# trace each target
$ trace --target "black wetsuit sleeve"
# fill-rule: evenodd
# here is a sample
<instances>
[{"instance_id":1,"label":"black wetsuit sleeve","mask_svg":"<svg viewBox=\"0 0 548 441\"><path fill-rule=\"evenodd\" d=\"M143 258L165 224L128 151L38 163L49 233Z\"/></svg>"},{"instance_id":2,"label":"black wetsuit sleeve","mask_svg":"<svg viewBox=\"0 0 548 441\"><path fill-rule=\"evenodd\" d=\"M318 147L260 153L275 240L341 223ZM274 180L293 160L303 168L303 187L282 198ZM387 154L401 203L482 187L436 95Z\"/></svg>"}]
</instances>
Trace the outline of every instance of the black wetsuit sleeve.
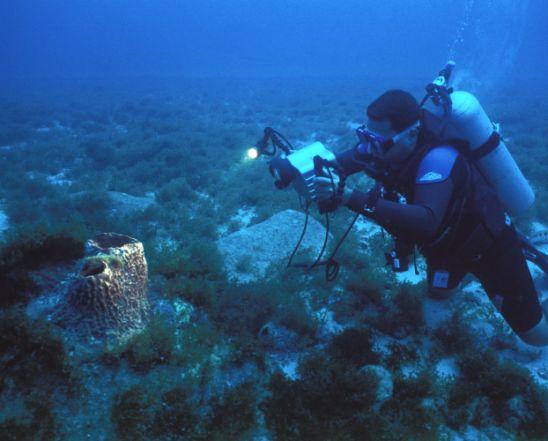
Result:
<instances>
[{"instance_id":1,"label":"black wetsuit sleeve","mask_svg":"<svg viewBox=\"0 0 548 441\"><path fill-rule=\"evenodd\" d=\"M356 153L357 145L351 149L335 154L336 160L338 164L344 171L347 176L349 176L359 172L364 171L363 163L358 160Z\"/></svg>"},{"instance_id":2,"label":"black wetsuit sleeve","mask_svg":"<svg viewBox=\"0 0 548 441\"><path fill-rule=\"evenodd\" d=\"M368 193L355 190L352 194L347 205L354 211L363 213L395 236L404 238L414 243L427 241L434 238L445 215L454 190L454 185L452 179L448 179L438 183L417 185L414 201L410 204L402 204L383 199L379 199L376 203L372 213L363 210L369 197Z\"/></svg>"},{"instance_id":3,"label":"black wetsuit sleeve","mask_svg":"<svg viewBox=\"0 0 548 441\"><path fill-rule=\"evenodd\" d=\"M347 206L352 210L363 214L373 220L393 235L414 243L420 243L434 239L438 233L453 198L453 194L461 181L463 163L458 159L449 177L441 181L430 183L415 183L412 203L402 204L380 198L375 202L373 213L363 209L370 204L371 195L368 193L355 190L350 197Z\"/></svg>"},{"instance_id":4,"label":"black wetsuit sleeve","mask_svg":"<svg viewBox=\"0 0 548 441\"><path fill-rule=\"evenodd\" d=\"M370 155L359 153L358 149L359 143L351 149L335 154L337 165L343 170L345 175L348 176L355 174L359 172L363 172L374 179L377 179L381 174L381 164L374 158Z\"/></svg>"}]
</instances>

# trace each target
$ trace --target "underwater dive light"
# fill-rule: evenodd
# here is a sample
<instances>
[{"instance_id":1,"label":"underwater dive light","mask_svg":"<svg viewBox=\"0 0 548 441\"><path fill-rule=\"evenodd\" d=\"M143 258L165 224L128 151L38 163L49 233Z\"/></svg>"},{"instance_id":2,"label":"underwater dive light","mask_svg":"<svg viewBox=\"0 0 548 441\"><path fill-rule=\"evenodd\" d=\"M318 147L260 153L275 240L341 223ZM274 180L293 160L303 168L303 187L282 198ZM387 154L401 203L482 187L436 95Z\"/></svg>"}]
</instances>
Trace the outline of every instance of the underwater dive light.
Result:
<instances>
[{"instance_id":1,"label":"underwater dive light","mask_svg":"<svg viewBox=\"0 0 548 441\"><path fill-rule=\"evenodd\" d=\"M257 159L259 156L259 151L256 147L252 147L248 149L247 154L248 159Z\"/></svg>"}]
</instances>

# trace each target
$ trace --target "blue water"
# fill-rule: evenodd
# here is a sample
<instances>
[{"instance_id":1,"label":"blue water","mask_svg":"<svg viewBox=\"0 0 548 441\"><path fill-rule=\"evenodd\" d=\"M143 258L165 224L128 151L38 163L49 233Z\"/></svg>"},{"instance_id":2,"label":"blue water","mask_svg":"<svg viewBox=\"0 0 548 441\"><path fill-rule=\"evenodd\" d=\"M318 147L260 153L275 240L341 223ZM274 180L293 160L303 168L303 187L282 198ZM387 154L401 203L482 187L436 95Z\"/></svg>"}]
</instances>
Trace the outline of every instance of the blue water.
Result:
<instances>
[{"instance_id":1,"label":"blue water","mask_svg":"<svg viewBox=\"0 0 548 441\"><path fill-rule=\"evenodd\" d=\"M546 31L547 9L544 1L482 0L419 1L389 0L384 2L349 0L343 3L311 0L295 1L208 0L199 2L167 0L159 2L139 0L131 1L70 1L36 1L3 2L0 11L2 22L0 32L2 68L1 75L12 78L27 77L103 77L148 75L270 77L298 75L328 76L333 75L430 75L451 56L477 80L489 83L490 79L508 79L513 82L531 78L545 80L547 58Z\"/></svg>"}]
</instances>

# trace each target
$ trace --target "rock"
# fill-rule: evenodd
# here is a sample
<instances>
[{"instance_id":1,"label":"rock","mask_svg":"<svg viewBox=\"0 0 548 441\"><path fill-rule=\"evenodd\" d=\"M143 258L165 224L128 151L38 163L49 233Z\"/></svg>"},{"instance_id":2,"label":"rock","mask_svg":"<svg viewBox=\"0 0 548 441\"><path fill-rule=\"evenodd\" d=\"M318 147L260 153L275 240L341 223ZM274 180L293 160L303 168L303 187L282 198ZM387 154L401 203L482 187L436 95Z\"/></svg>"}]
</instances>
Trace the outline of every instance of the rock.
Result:
<instances>
[{"instance_id":1,"label":"rock","mask_svg":"<svg viewBox=\"0 0 548 441\"><path fill-rule=\"evenodd\" d=\"M161 316L163 319L172 324L176 324L176 311L172 303L164 299L160 299L153 303L152 312L153 315Z\"/></svg>"},{"instance_id":2,"label":"rock","mask_svg":"<svg viewBox=\"0 0 548 441\"><path fill-rule=\"evenodd\" d=\"M344 326L338 323L335 319L335 313L326 307L318 309L314 314L319 324L316 334L317 338L322 341L326 341L330 339L335 335L343 331L344 330Z\"/></svg>"},{"instance_id":3,"label":"rock","mask_svg":"<svg viewBox=\"0 0 548 441\"><path fill-rule=\"evenodd\" d=\"M357 234L362 244L368 244L369 239L382 231L380 227L376 224L368 219L362 216L360 216L356 221L353 227Z\"/></svg>"},{"instance_id":4,"label":"rock","mask_svg":"<svg viewBox=\"0 0 548 441\"><path fill-rule=\"evenodd\" d=\"M66 177L66 173L70 170L66 169L62 169L60 172L54 175L50 175L46 178L48 182L49 182L53 185L58 186L66 186L71 185L74 181Z\"/></svg>"},{"instance_id":5,"label":"rock","mask_svg":"<svg viewBox=\"0 0 548 441\"><path fill-rule=\"evenodd\" d=\"M436 373L439 377L446 378L454 378L458 377L460 372L455 360L453 357L448 357L440 360L436 363L435 368Z\"/></svg>"},{"instance_id":6,"label":"rock","mask_svg":"<svg viewBox=\"0 0 548 441\"><path fill-rule=\"evenodd\" d=\"M277 352L268 354L265 359L270 373L280 371L288 379L294 381L300 378L300 375L298 369L302 353L296 352Z\"/></svg>"},{"instance_id":7,"label":"rock","mask_svg":"<svg viewBox=\"0 0 548 441\"><path fill-rule=\"evenodd\" d=\"M121 192L111 191L107 191L112 204L112 211L118 215L123 215L137 211L144 210L154 203L155 198L151 195L144 197L140 197Z\"/></svg>"},{"instance_id":8,"label":"rock","mask_svg":"<svg viewBox=\"0 0 548 441\"><path fill-rule=\"evenodd\" d=\"M378 381L375 400L376 402L376 407L381 405L392 397L393 391L393 381L391 373L383 367L378 365L366 365L359 370L362 372L367 373L371 373L377 377Z\"/></svg>"},{"instance_id":9,"label":"rock","mask_svg":"<svg viewBox=\"0 0 548 441\"><path fill-rule=\"evenodd\" d=\"M412 262L408 270L403 272L399 272L395 273L396 278L399 283L407 283L412 285L416 285L426 280L426 270L422 268L417 275L414 269L413 263Z\"/></svg>"},{"instance_id":10,"label":"rock","mask_svg":"<svg viewBox=\"0 0 548 441\"><path fill-rule=\"evenodd\" d=\"M67 288L66 303L55 319L60 325L71 328L83 335L98 337L113 334L119 336L129 332L141 329L145 326L149 306L148 297L148 282L147 265L142 244L137 240L128 236L112 233L103 233L86 242L86 257L82 260L79 272Z\"/></svg>"},{"instance_id":11,"label":"rock","mask_svg":"<svg viewBox=\"0 0 548 441\"><path fill-rule=\"evenodd\" d=\"M292 210L285 210L260 223L240 230L218 240L217 245L220 252L225 258L225 269L230 277L241 283L253 281L265 275L269 266L287 259L298 241L305 221L305 214ZM311 251L313 258L320 252L325 236L325 229L320 222L310 217L308 223L307 232L301 244L299 256L306 249ZM303 261L303 257L297 260Z\"/></svg>"}]
</instances>

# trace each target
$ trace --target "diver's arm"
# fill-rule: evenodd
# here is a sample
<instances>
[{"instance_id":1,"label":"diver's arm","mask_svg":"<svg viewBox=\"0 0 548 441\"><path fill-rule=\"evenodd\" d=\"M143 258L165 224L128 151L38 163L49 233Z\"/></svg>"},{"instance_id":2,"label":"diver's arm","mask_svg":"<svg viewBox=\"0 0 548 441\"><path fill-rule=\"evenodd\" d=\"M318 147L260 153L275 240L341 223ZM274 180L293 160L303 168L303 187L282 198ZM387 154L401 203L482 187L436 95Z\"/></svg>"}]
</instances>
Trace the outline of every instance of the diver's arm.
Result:
<instances>
[{"instance_id":1,"label":"diver's arm","mask_svg":"<svg viewBox=\"0 0 548 441\"><path fill-rule=\"evenodd\" d=\"M355 190L350 196L346 204L351 210L360 213L373 220L392 234L410 241L422 242L433 239L438 231L449 205L454 189L453 179L447 179L441 182L429 184L418 184L416 188L414 203L410 204L403 204L379 198L375 201L372 193Z\"/></svg>"},{"instance_id":2,"label":"diver's arm","mask_svg":"<svg viewBox=\"0 0 548 441\"><path fill-rule=\"evenodd\" d=\"M357 146L355 146L348 150L339 153L335 153L336 160L338 165L342 168L347 176L349 176L358 172L363 171L363 167L358 160L356 162L356 150Z\"/></svg>"},{"instance_id":3,"label":"diver's arm","mask_svg":"<svg viewBox=\"0 0 548 441\"><path fill-rule=\"evenodd\" d=\"M414 190L412 204L403 204L379 198L377 192L371 192L365 193L357 191L353 192L345 202L350 209L362 213L382 226L396 236L400 236L411 242L423 242L435 238L452 200L454 191L467 181L468 167L465 161L454 148L447 146L440 146L431 150L422 160L417 173Z\"/></svg>"},{"instance_id":4,"label":"diver's arm","mask_svg":"<svg viewBox=\"0 0 548 441\"><path fill-rule=\"evenodd\" d=\"M348 176L361 172L365 172L366 174L374 179L378 178L382 172L381 164L370 154L364 154L360 153L360 144L358 143L351 149L335 154L337 165L343 170L345 175Z\"/></svg>"}]
</instances>

